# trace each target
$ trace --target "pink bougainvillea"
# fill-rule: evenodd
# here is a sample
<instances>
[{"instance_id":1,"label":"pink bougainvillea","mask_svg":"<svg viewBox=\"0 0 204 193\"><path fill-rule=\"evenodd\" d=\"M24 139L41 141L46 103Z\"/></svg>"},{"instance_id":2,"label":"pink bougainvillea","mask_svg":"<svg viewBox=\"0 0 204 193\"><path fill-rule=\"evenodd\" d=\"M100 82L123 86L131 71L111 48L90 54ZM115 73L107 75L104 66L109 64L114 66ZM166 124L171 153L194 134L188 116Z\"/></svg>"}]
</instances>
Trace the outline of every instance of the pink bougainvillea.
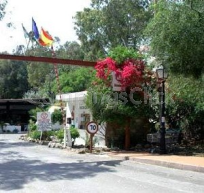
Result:
<instances>
[{"instance_id":1,"label":"pink bougainvillea","mask_svg":"<svg viewBox=\"0 0 204 193\"><path fill-rule=\"evenodd\" d=\"M145 64L144 66L144 61L140 60L135 60L131 59L125 60L122 64L118 65L112 58L109 57L101 61L98 61L96 66L95 67L95 68L97 72L97 77L105 81L106 82L111 81L111 72L115 72L117 79L120 80L121 83L123 87L133 87L136 85L137 85L143 81L144 70Z\"/></svg>"},{"instance_id":2,"label":"pink bougainvillea","mask_svg":"<svg viewBox=\"0 0 204 193\"><path fill-rule=\"evenodd\" d=\"M99 77L101 79L102 79L106 80L110 74L111 71L115 71L117 70L116 66L116 62L112 59L109 57L103 60L99 61L98 61L95 67L96 71L97 69L97 75L96 73L97 77Z\"/></svg>"}]
</instances>

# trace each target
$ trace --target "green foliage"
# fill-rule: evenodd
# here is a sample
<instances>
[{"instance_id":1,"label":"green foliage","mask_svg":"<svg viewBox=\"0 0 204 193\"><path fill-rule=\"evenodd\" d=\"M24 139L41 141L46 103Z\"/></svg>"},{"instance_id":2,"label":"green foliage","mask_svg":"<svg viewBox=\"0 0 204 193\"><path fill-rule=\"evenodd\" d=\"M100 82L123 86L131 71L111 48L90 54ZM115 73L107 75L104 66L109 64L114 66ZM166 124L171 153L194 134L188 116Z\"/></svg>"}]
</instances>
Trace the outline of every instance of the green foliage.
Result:
<instances>
[{"instance_id":1,"label":"green foliage","mask_svg":"<svg viewBox=\"0 0 204 193\"><path fill-rule=\"evenodd\" d=\"M132 48L128 48L123 46L118 46L110 50L110 53L109 51L108 56L112 58L114 60L119 64L123 63L125 60L130 59L138 59L142 56L138 56L140 55Z\"/></svg>"},{"instance_id":2,"label":"green foliage","mask_svg":"<svg viewBox=\"0 0 204 193\"><path fill-rule=\"evenodd\" d=\"M31 132L29 133L31 134L29 134L32 139L40 139L41 133L42 132L36 130Z\"/></svg>"},{"instance_id":3,"label":"green foliage","mask_svg":"<svg viewBox=\"0 0 204 193\"><path fill-rule=\"evenodd\" d=\"M46 109L43 107L36 107L35 109L31 109L29 112L30 117L32 117L32 119L37 120L37 112L44 112Z\"/></svg>"},{"instance_id":4,"label":"green foliage","mask_svg":"<svg viewBox=\"0 0 204 193\"><path fill-rule=\"evenodd\" d=\"M72 138L74 142L72 143L74 144L76 137L77 139L80 135L79 132L77 128L71 127L70 130L71 138ZM57 136L57 137L61 142L64 138L64 129L59 129L61 130L55 131L55 136Z\"/></svg>"},{"instance_id":5,"label":"green foliage","mask_svg":"<svg viewBox=\"0 0 204 193\"><path fill-rule=\"evenodd\" d=\"M82 48L86 54L85 60L86 59L95 61L99 58L104 58L104 57L109 49L121 45L126 47L130 46L136 48L143 38L143 31L146 26L151 14L141 2L140 0L135 0L127 1L121 0L97 1L93 0L90 8L85 9L81 12L77 12L75 19L75 29L80 41L82 42Z\"/></svg>"},{"instance_id":6,"label":"green foliage","mask_svg":"<svg viewBox=\"0 0 204 193\"><path fill-rule=\"evenodd\" d=\"M29 132L29 136L33 139L38 139L39 141L41 136L41 140L51 141L50 140L52 139L50 137L55 135L55 132L53 131L43 131L42 134L42 138L41 135L41 131L35 130L31 132Z\"/></svg>"},{"instance_id":7,"label":"green foliage","mask_svg":"<svg viewBox=\"0 0 204 193\"><path fill-rule=\"evenodd\" d=\"M204 12L200 8L204 6L204 1L184 1L179 3L175 1L170 1L160 0L155 6L155 16L148 25L146 32L147 36L150 40L152 54L162 61L166 65L175 73L179 73L187 75L192 75L199 78L204 71L204 57L203 53L204 47L204 33L203 35L204 27Z\"/></svg>"},{"instance_id":8,"label":"green foliage","mask_svg":"<svg viewBox=\"0 0 204 193\"><path fill-rule=\"evenodd\" d=\"M134 100L139 102L134 104L129 98L128 94L124 92L114 92L102 82L98 81L96 85L94 85L89 89L88 90L87 98L86 99L86 105L91 111L94 119L100 122L106 121L109 122L115 122L121 125L125 125L125 121L124 120L128 117L134 118L139 117L147 116L152 115L153 111L152 107L148 104L144 104L144 98L136 92L133 95Z\"/></svg>"},{"instance_id":9,"label":"green foliage","mask_svg":"<svg viewBox=\"0 0 204 193\"><path fill-rule=\"evenodd\" d=\"M29 132L32 132L37 130L37 126L33 120L29 120L29 126L28 124L29 128Z\"/></svg>"},{"instance_id":10,"label":"green foliage","mask_svg":"<svg viewBox=\"0 0 204 193\"><path fill-rule=\"evenodd\" d=\"M60 141L62 141L64 138L64 129L61 129L57 131L56 130L55 134Z\"/></svg>"},{"instance_id":11,"label":"green foliage","mask_svg":"<svg viewBox=\"0 0 204 193\"><path fill-rule=\"evenodd\" d=\"M84 54L82 49L81 48L80 44L74 41L72 42L64 42L66 43L58 48L56 52L57 56L60 56L60 58L68 58L74 60L83 60L84 58ZM63 69L63 70L72 68L72 66L60 66L59 69Z\"/></svg>"},{"instance_id":12,"label":"green foliage","mask_svg":"<svg viewBox=\"0 0 204 193\"><path fill-rule=\"evenodd\" d=\"M71 138L74 140L79 137L80 137L80 136L79 132L77 128L72 127L70 128Z\"/></svg>"},{"instance_id":13,"label":"green foliage","mask_svg":"<svg viewBox=\"0 0 204 193\"><path fill-rule=\"evenodd\" d=\"M39 63L34 62L29 64L27 68L28 74L28 80L33 89L31 90L35 90L36 95L44 98L47 97L54 102L55 94L61 92L71 92L80 90L80 91L85 89L86 83L83 83L83 80L78 79L79 74L75 73L77 69L77 67L69 65L60 65L54 66L53 64ZM84 59L82 50L80 46L77 42L67 42L63 45L59 46L57 50L55 51L58 58L66 58L78 60L82 60ZM31 55L35 55L47 57L51 57L51 51L43 47L35 46L34 48L27 50L27 54ZM58 71L59 79L59 83L56 76L56 66ZM78 82L74 83L72 82L77 80ZM60 91L58 90L60 85Z\"/></svg>"},{"instance_id":14,"label":"green foliage","mask_svg":"<svg viewBox=\"0 0 204 193\"><path fill-rule=\"evenodd\" d=\"M61 125L63 123L63 119L62 112L61 111L56 109L56 111L55 109L51 116L52 122L53 123L59 122Z\"/></svg>"},{"instance_id":15,"label":"green foliage","mask_svg":"<svg viewBox=\"0 0 204 193\"><path fill-rule=\"evenodd\" d=\"M93 69L85 67L76 67L71 70L72 71L66 72L61 72L60 76L59 77L60 83L62 90L63 93L72 92L77 92L86 90L90 85L92 80L95 75L95 71ZM53 85L53 89L56 93L57 92L57 84Z\"/></svg>"},{"instance_id":16,"label":"green foliage","mask_svg":"<svg viewBox=\"0 0 204 193\"><path fill-rule=\"evenodd\" d=\"M1 98L22 98L23 94L29 89L29 85L27 79L27 75L26 66L25 62L16 61L6 60L1 60L0 63L0 69L1 73L0 86Z\"/></svg>"},{"instance_id":17,"label":"green foliage","mask_svg":"<svg viewBox=\"0 0 204 193\"><path fill-rule=\"evenodd\" d=\"M188 133L189 137L193 137L199 139L204 139L204 122L202 117L204 116L204 85L203 78L197 79L180 75L171 75L168 79L169 91L167 94L167 108L168 120L171 124L173 128L179 128Z\"/></svg>"}]
</instances>

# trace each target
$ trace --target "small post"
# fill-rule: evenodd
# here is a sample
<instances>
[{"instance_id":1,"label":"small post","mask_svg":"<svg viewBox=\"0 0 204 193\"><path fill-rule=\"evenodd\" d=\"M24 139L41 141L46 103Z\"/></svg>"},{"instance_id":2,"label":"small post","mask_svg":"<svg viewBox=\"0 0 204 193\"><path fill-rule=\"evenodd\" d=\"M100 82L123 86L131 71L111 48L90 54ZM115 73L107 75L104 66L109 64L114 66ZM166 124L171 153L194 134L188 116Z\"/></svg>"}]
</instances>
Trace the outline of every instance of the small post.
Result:
<instances>
[{"instance_id":1,"label":"small post","mask_svg":"<svg viewBox=\"0 0 204 193\"><path fill-rule=\"evenodd\" d=\"M94 134L90 134L90 153L92 153L93 142L93 138Z\"/></svg>"},{"instance_id":2,"label":"small post","mask_svg":"<svg viewBox=\"0 0 204 193\"><path fill-rule=\"evenodd\" d=\"M42 137L43 131L41 129L40 141L41 142L42 141Z\"/></svg>"}]
</instances>

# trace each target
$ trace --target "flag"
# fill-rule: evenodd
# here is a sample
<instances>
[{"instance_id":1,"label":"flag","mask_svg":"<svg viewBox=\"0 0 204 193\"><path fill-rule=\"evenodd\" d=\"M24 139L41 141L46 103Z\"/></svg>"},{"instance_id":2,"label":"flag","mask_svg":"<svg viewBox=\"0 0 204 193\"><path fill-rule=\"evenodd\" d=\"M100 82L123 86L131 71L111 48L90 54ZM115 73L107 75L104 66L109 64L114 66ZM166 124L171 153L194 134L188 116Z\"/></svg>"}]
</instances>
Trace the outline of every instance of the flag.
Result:
<instances>
[{"instance_id":1,"label":"flag","mask_svg":"<svg viewBox=\"0 0 204 193\"><path fill-rule=\"evenodd\" d=\"M47 32L43 30L45 29L41 28L40 38L39 41L40 39L39 43L42 44L44 44L46 46L53 45L51 44L55 41L54 40L50 34Z\"/></svg>"},{"instance_id":2,"label":"flag","mask_svg":"<svg viewBox=\"0 0 204 193\"><path fill-rule=\"evenodd\" d=\"M23 25L22 23L23 33L24 31L24 36L25 38L29 38L29 34Z\"/></svg>"},{"instance_id":3,"label":"flag","mask_svg":"<svg viewBox=\"0 0 204 193\"><path fill-rule=\"evenodd\" d=\"M35 38L38 40L40 36L39 37L39 33L36 23L32 17L32 30Z\"/></svg>"},{"instance_id":4,"label":"flag","mask_svg":"<svg viewBox=\"0 0 204 193\"><path fill-rule=\"evenodd\" d=\"M48 45L44 42L43 41L40 37L38 40L38 43L42 46L46 46Z\"/></svg>"}]
</instances>

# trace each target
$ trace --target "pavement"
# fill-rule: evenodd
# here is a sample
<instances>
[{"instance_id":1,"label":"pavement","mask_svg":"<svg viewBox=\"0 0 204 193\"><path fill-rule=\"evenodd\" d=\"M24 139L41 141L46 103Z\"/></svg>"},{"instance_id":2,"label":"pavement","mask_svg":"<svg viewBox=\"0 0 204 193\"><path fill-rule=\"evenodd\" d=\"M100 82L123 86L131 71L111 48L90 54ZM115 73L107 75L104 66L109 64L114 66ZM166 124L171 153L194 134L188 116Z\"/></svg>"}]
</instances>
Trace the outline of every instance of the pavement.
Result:
<instances>
[{"instance_id":1,"label":"pavement","mask_svg":"<svg viewBox=\"0 0 204 193\"><path fill-rule=\"evenodd\" d=\"M146 153L140 153L123 151L119 152L118 151L114 152L109 152L108 154L109 156L125 160L132 160L141 163L151 164L156 165L173 168L184 170L188 170L197 172L201 172L204 173L204 157L190 156L186 156L180 155L182 156L176 155L171 155L165 154L165 155Z\"/></svg>"},{"instance_id":2,"label":"pavement","mask_svg":"<svg viewBox=\"0 0 204 193\"><path fill-rule=\"evenodd\" d=\"M165 154L166 155L155 154L144 152L146 153L141 153L126 151L112 151L108 153L109 156L124 160L131 160L142 163L157 165L167 167L185 170L200 172L204 173L204 157L192 156L179 155L175 155ZM101 138L99 133L98 138L100 143L96 144L95 143L95 147L105 146L105 140ZM83 140L84 140L85 137L77 139L76 144L84 144ZM84 135L83 131L81 131L80 136Z\"/></svg>"}]
</instances>

